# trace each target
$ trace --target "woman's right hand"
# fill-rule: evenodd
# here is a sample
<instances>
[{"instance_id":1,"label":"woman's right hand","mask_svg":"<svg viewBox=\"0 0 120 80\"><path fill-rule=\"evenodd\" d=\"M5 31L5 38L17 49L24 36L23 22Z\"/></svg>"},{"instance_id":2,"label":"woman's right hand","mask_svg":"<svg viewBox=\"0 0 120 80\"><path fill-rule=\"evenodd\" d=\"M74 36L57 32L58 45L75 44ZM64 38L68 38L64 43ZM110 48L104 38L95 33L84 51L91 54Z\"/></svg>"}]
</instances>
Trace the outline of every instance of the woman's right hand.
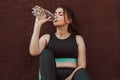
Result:
<instances>
[{"instance_id":1,"label":"woman's right hand","mask_svg":"<svg viewBox=\"0 0 120 80\"><path fill-rule=\"evenodd\" d=\"M47 17L44 9L41 9L39 13L40 14L36 16L35 23L37 25L41 25L50 20L51 17L45 18Z\"/></svg>"}]
</instances>

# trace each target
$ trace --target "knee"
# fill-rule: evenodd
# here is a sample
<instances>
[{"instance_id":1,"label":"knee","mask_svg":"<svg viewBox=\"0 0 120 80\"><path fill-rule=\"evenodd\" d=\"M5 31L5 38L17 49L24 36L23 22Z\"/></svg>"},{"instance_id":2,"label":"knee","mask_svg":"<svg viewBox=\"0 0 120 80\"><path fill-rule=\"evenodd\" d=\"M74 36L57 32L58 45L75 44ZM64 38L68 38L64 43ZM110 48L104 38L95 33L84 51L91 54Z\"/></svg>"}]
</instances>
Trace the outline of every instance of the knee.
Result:
<instances>
[{"instance_id":1,"label":"knee","mask_svg":"<svg viewBox=\"0 0 120 80\"><path fill-rule=\"evenodd\" d=\"M49 58L54 57L53 54L54 53L50 50L48 49L44 49L46 50L43 50L40 56L41 59L45 59L43 58L47 59L51 59Z\"/></svg>"},{"instance_id":2,"label":"knee","mask_svg":"<svg viewBox=\"0 0 120 80\"><path fill-rule=\"evenodd\" d=\"M74 80L79 80L77 79L84 80L91 80L89 75L86 69L82 68L81 68L77 70L74 75Z\"/></svg>"}]
</instances>

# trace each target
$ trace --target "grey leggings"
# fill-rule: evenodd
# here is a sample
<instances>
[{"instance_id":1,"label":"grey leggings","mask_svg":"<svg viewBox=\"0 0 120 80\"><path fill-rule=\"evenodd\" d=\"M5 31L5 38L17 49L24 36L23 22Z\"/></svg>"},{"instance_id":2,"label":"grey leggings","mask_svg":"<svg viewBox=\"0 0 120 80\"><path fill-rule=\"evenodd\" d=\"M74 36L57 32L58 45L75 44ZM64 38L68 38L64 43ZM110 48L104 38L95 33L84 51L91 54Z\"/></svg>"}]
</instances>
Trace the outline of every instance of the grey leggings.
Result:
<instances>
[{"instance_id":1,"label":"grey leggings","mask_svg":"<svg viewBox=\"0 0 120 80\"><path fill-rule=\"evenodd\" d=\"M46 49L41 53L40 58L40 72L42 80L64 80L75 70L71 68L56 68L56 66L54 56L52 51L48 49ZM73 80L91 80L86 70L87 69L82 68L78 70L77 70L74 75L72 79Z\"/></svg>"}]
</instances>

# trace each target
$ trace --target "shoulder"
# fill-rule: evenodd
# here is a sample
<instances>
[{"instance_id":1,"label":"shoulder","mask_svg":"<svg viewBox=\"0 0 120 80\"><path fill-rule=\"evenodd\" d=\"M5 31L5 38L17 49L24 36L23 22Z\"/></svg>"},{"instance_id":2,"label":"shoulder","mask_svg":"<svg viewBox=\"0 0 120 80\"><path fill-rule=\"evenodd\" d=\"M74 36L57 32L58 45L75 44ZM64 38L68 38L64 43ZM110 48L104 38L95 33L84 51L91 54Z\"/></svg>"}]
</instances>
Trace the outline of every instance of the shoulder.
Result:
<instances>
[{"instance_id":1,"label":"shoulder","mask_svg":"<svg viewBox=\"0 0 120 80\"><path fill-rule=\"evenodd\" d=\"M50 35L52 34L45 34L41 37L42 41L46 41L47 45L50 40Z\"/></svg>"},{"instance_id":2,"label":"shoulder","mask_svg":"<svg viewBox=\"0 0 120 80\"><path fill-rule=\"evenodd\" d=\"M45 34L43 35L42 35L40 39L45 40L49 40L50 36L50 34Z\"/></svg>"},{"instance_id":3,"label":"shoulder","mask_svg":"<svg viewBox=\"0 0 120 80\"><path fill-rule=\"evenodd\" d=\"M84 43L84 40L82 36L80 35L76 35L76 40L77 44Z\"/></svg>"},{"instance_id":4,"label":"shoulder","mask_svg":"<svg viewBox=\"0 0 120 80\"><path fill-rule=\"evenodd\" d=\"M76 40L83 40L83 37L80 35L76 35Z\"/></svg>"},{"instance_id":5,"label":"shoulder","mask_svg":"<svg viewBox=\"0 0 120 80\"><path fill-rule=\"evenodd\" d=\"M47 38L50 37L50 34L45 34L41 37Z\"/></svg>"}]
</instances>

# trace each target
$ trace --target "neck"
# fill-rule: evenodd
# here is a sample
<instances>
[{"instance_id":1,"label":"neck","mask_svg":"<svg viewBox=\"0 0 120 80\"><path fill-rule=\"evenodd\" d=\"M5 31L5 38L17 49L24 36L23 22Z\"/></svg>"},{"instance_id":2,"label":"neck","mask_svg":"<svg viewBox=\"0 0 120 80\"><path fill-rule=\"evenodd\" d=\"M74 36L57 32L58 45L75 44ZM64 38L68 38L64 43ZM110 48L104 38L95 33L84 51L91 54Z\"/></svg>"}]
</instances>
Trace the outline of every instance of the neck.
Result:
<instances>
[{"instance_id":1,"label":"neck","mask_svg":"<svg viewBox=\"0 0 120 80\"><path fill-rule=\"evenodd\" d=\"M62 26L64 27L57 27L57 29L55 30L57 30L55 34L57 35L64 36L70 34L68 31L68 27L66 26Z\"/></svg>"},{"instance_id":2,"label":"neck","mask_svg":"<svg viewBox=\"0 0 120 80\"><path fill-rule=\"evenodd\" d=\"M69 36L70 34L68 31L68 27L66 26L62 27L57 27L57 31L56 31L55 35L60 38L65 38Z\"/></svg>"}]
</instances>

